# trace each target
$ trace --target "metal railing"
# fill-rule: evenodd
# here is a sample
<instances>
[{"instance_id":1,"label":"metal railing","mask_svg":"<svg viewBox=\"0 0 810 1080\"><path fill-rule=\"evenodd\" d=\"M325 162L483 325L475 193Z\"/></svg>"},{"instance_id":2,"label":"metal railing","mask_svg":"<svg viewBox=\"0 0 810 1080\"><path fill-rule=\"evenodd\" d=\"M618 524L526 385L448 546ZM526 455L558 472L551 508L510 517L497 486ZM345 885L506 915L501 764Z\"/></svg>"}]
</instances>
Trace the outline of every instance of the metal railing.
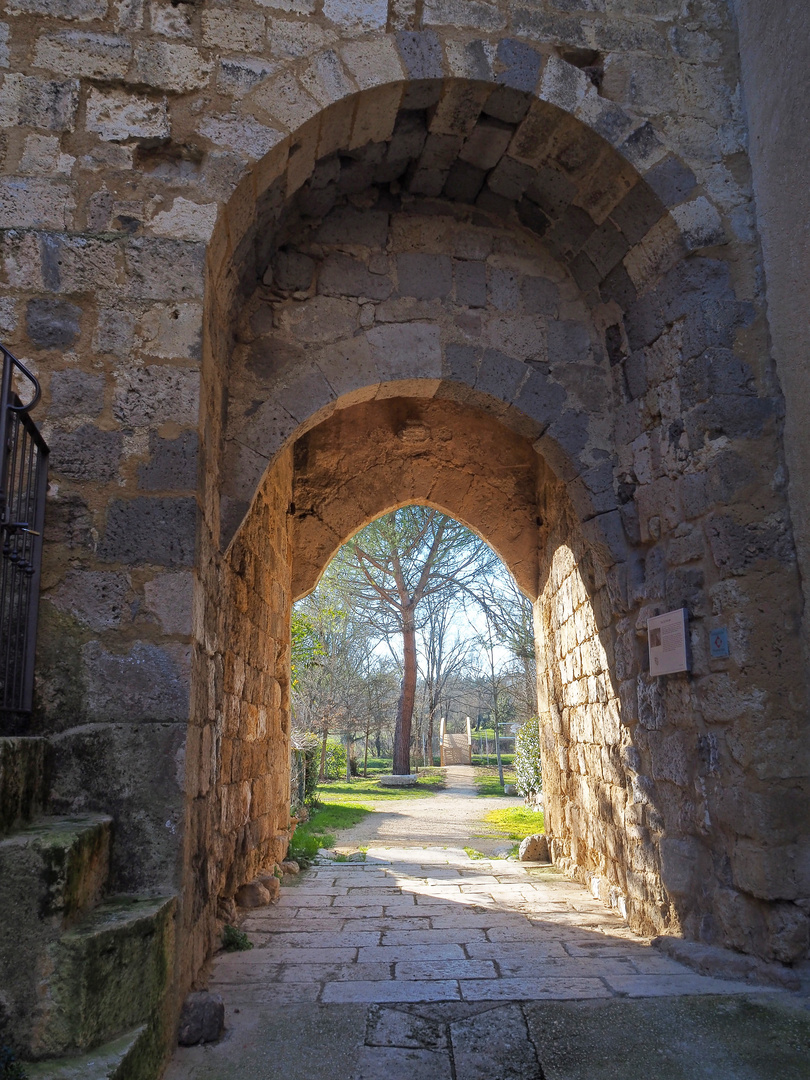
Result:
<instances>
[{"instance_id":1,"label":"metal railing","mask_svg":"<svg viewBox=\"0 0 810 1080\"><path fill-rule=\"evenodd\" d=\"M47 482L48 448L28 413L40 401L40 386L34 375L1 344L3 364L0 391L0 590L0 734L12 734L20 731L32 709L35 651L44 517ZM24 403L14 390L15 374L34 388L31 400Z\"/></svg>"}]
</instances>

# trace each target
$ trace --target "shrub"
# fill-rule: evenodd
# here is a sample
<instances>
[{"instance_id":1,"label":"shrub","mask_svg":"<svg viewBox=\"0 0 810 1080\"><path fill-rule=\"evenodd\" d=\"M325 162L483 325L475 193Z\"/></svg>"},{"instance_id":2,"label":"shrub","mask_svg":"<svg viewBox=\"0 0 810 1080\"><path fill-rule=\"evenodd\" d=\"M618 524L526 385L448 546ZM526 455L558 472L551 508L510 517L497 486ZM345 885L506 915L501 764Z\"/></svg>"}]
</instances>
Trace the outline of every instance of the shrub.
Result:
<instances>
[{"instance_id":1,"label":"shrub","mask_svg":"<svg viewBox=\"0 0 810 1080\"><path fill-rule=\"evenodd\" d=\"M252 949L253 945L249 940L246 933L231 925L225 925L222 937L222 946L225 951L246 951Z\"/></svg>"},{"instance_id":2,"label":"shrub","mask_svg":"<svg viewBox=\"0 0 810 1080\"><path fill-rule=\"evenodd\" d=\"M306 806L311 806L317 803L317 790L319 775L320 749L317 745L308 747L304 752L305 769L304 801Z\"/></svg>"},{"instance_id":3,"label":"shrub","mask_svg":"<svg viewBox=\"0 0 810 1080\"><path fill-rule=\"evenodd\" d=\"M344 778L346 774L346 751L344 746L340 743L332 742L328 742L326 748L324 772L327 779L332 780L336 780Z\"/></svg>"},{"instance_id":4,"label":"shrub","mask_svg":"<svg viewBox=\"0 0 810 1080\"><path fill-rule=\"evenodd\" d=\"M519 729L516 738L515 770L516 786L519 793L525 797L536 794L542 790L542 779L539 728L538 718L530 718Z\"/></svg>"}]
</instances>

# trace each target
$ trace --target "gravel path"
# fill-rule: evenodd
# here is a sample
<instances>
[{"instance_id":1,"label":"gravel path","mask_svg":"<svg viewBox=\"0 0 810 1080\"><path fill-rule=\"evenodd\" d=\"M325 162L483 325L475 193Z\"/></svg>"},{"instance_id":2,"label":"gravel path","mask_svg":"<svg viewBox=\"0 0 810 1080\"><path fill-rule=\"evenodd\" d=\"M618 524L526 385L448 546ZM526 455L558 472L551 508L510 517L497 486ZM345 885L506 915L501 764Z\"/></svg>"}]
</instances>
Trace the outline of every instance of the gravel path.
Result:
<instances>
[{"instance_id":1,"label":"gravel path","mask_svg":"<svg viewBox=\"0 0 810 1080\"><path fill-rule=\"evenodd\" d=\"M371 844L401 847L472 847L488 855L507 854L513 844L503 839L481 836L488 830L483 820L485 814L493 810L520 806L523 802L519 796L484 798L478 796L474 780L475 770L470 766L450 766L445 769L446 789L435 797L396 801L363 801L377 811L352 828L340 831L336 837L336 850L346 853Z\"/></svg>"}]
</instances>

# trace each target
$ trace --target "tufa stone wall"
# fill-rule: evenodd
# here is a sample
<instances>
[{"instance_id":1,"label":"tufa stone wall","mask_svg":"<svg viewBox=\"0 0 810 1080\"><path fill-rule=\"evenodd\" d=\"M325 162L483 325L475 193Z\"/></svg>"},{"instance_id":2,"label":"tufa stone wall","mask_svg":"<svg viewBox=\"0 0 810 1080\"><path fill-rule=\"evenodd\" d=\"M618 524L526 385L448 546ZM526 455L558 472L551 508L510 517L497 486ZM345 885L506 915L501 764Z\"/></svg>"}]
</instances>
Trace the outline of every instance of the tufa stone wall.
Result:
<instances>
[{"instance_id":1,"label":"tufa stone wall","mask_svg":"<svg viewBox=\"0 0 810 1080\"><path fill-rule=\"evenodd\" d=\"M340 471L320 476L324 531L307 539L291 508L297 440L330 440L353 407L394 397L453 430L443 460L461 476L474 460L474 432L454 431L459 406L499 424L507 467L520 437L539 457L541 516L539 569L552 704L560 711L545 739L568 757L550 813L559 859L625 896L630 918L790 961L806 950L809 881L806 688L798 644L801 613L781 439L783 403L771 360L734 29L725 1L605 0L579 12L566 3L317 0L179 4L125 0L8 0L0 27L2 338L43 379L43 429L53 448L35 726L55 742L57 804L114 812L118 889L182 889L179 990L199 971L213 931L216 899L273 857L286 831L286 631L296 544L310 582L327 550L374 510L374 499L338 514ZM642 632L648 613L686 604L692 617L694 674L649 684ZM396 502L434 490L391 453ZM728 625L733 654L723 662L707 657L708 629ZM593 700L580 684L597 639L604 653ZM616 744L604 711L617 699L622 729ZM573 616L554 620L582 590L590 595ZM494 540L498 530L477 502L481 533ZM318 461L306 455L305 491Z\"/></svg>"}]
</instances>

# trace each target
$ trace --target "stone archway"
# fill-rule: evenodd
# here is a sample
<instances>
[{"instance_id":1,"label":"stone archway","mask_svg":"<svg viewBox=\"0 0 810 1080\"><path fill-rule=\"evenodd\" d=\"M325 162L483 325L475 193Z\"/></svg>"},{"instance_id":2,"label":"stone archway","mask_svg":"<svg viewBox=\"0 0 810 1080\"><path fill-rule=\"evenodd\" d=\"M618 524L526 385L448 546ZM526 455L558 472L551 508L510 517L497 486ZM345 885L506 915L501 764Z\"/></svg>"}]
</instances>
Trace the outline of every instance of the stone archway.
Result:
<instances>
[{"instance_id":1,"label":"stone archway","mask_svg":"<svg viewBox=\"0 0 810 1080\"><path fill-rule=\"evenodd\" d=\"M388 84L325 108L268 158L232 203L211 248L210 325L205 354L205 512L201 602L212 628L197 656L198 715L219 718L199 725L191 744L216 748L208 821L198 851L210 893L227 895L286 844L287 622L291 600L349 534L385 508L414 499L451 507L431 493L440 480L435 460L418 476L412 451L426 409L446 425L453 410L478 410L508 440L524 440L538 463L536 533L519 541L537 553L537 608L546 665L541 707L554 856L642 930L683 932L784 960L801 955L807 927L789 877L775 873L760 827L740 808L769 805L775 822L793 797L790 777L768 778L755 760L754 714L765 716L772 753L786 761L797 743L799 718L766 660L775 647L743 614L795 595L795 566L782 493L767 480L779 469L778 404L770 393L751 309L734 295L734 262L723 258L721 222L690 174L647 127L635 127L562 60L548 60L537 99L524 90L460 79ZM684 605L692 616L693 673L658 683L645 673L645 624L649 614ZM376 412L408 451L409 470L383 498L364 486L353 439ZM708 627L733 617L753 651L744 665L712 665L705 646ZM390 426L394 401L415 412L416 428ZM780 663L797 668L796 635L778 643ZM335 471L317 459L331 437ZM787 820L770 835L791 843ZM323 465L323 485L307 487Z\"/></svg>"}]
</instances>

